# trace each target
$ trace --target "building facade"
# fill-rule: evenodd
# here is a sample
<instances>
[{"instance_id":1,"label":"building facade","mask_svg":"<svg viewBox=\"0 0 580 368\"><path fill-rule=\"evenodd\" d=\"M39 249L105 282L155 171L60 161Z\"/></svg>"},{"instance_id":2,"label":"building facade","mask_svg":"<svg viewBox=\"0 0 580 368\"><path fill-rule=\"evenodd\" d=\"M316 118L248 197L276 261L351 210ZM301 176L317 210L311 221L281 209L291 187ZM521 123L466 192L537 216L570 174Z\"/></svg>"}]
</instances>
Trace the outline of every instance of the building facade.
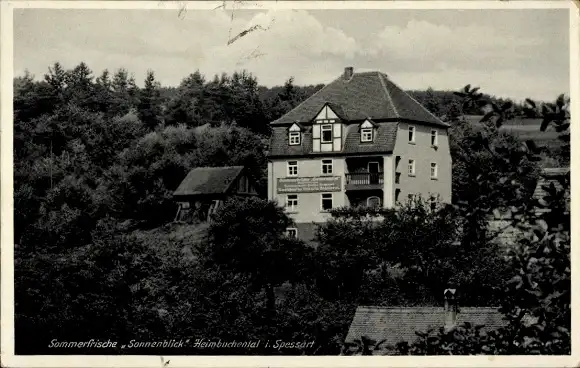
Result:
<instances>
[{"instance_id":1,"label":"building facade","mask_svg":"<svg viewBox=\"0 0 580 368\"><path fill-rule=\"evenodd\" d=\"M344 74L323 88L279 119L271 123L272 129L268 167L268 198L284 206L297 225L296 229L291 229L292 234L302 238L300 231L300 225L325 222L330 216L329 209L340 207L393 207L415 196L446 202L451 202L451 158L448 139L448 125L433 115L381 72L354 73L352 68L346 68Z\"/></svg>"}]
</instances>

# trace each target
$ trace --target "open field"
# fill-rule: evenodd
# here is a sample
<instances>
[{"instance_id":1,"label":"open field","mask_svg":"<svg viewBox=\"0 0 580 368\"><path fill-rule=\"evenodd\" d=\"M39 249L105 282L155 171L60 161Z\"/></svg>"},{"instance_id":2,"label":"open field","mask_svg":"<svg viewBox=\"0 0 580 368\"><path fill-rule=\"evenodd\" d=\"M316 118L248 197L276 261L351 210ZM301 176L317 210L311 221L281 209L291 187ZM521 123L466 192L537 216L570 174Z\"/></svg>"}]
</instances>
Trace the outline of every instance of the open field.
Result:
<instances>
[{"instance_id":1,"label":"open field","mask_svg":"<svg viewBox=\"0 0 580 368\"><path fill-rule=\"evenodd\" d=\"M544 132L540 131L540 127L542 119L528 119L516 118L505 123L499 130L509 132L519 137L522 141L529 140L533 140L538 144L547 146L550 148L557 148L562 144L558 138L560 134L550 127ZM477 126L482 116L466 116L467 120Z\"/></svg>"}]
</instances>

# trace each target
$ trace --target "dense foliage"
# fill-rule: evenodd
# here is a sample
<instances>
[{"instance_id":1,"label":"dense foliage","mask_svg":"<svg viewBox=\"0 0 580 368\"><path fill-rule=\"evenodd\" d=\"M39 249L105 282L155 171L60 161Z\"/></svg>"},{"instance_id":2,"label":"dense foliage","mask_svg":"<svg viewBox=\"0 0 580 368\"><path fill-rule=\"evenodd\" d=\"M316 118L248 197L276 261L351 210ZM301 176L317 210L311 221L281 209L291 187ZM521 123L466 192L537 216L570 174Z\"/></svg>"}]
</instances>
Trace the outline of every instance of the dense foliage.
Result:
<instances>
[{"instance_id":1,"label":"dense foliage","mask_svg":"<svg viewBox=\"0 0 580 368\"><path fill-rule=\"evenodd\" d=\"M499 311L505 315L506 326L485 333L483 327L466 323L450 330L442 328L426 331L417 331L418 339L413 343L400 342L397 353L422 355L475 354L571 354L571 295L570 229L570 172L558 178L559 186L551 184L542 188L546 193L542 198L527 200L529 194L510 203L499 203L504 206L508 205L511 212L513 225L521 229L516 244L510 248L507 257L508 272L502 283L500 295L501 307ZM475 144L486 149L492 157L496 158L497 165L517 167L518 171L503 170L496 184L502 185L504 193L523 194L522 180L525 169L519 169L538 159L537 155L543 150L532 141L528 141L520 150L511 151L502 144L493 144L497 130L506 119L506 112L510 105L498 106L492 103L492 110L481 119L490 129L475 136ZM544 119L540 128L544 132L551 124L561 134L559 138L565 143L558 152L561 162L569 162L569 113L567 109L568 102L562 94L554 104L543 105L542 112L536 114ZM477 205L478 210L488 214L498 207ZM463 94L466 100L475 95L468 85ZM530 109L537 107L533 101L527 100ZM480 95L473 100L478 103ZM472 216L473 210L466 212ZM364 346L373 346L369 342ZM463 207L460 202L456 207Z\"/></svg>"},{"instance_id":2,"label":"dense foliage","mask_svg":"<svg viewBox=\"0 0 580 368\"><path fill-rule=\"evenodd\" d=\"M259 86L256 78L245 72L216 76L209 82L199 71L187 76L177 88L160 86L151 70L140 89L127 71L105 72L95 78L86 63L67 71L57 62L39 82L29 75L14 79L14 174L16 353L21 354L81 353L81 349L49 349L50 342L97 339L120 341L113 350L85 349L82 353L166 354L163 349L121 349L120 344L135 340L191 339L261 341L260 347L219 350L221 354L338 354L356 305L438 305L444 285L460 284L474 307L501 300L504 294L497 287L516 270L493 245L485 228L485 216L497 208L524 206L535 183L538 168L535 159L521 154L521 141L494 128L511 106L492 97L485 103L507 107L487 116L491 121L485 135L461 118L465 109L480 106L474 97L468 104L450 92L427 91L425 99L415 92L417 99L452 122L454 205L432 209L422 201L379 213L337 208L332 219L318 230L318 248L284 236L290 220L279 206L261 199L231 199L214 215L212 223L192 225L171 223L177 209L170 195L191 168L205 166L246 165L262 196L266 186L266 157L270 122L285 113L323 86L297 87L290 77L283 86L268 88ZM544 313L545 335L559 330L566 320L565 308L545 310L539 300L567 297L565 276L558 285L560 296L543 293L550 288L542 285L540 299L524 300L526 294L515 292L506 302L506 313L524 305L535 316ZM523 268L538 278L530 286L514 277L518 291L544 284L549 270L558 278L561 270L551 265L552 258L535 258L541 260ZM536 113L558 125L565 139L567 124L562 117L563 106L558 102ZM174 354L215 354L216 350L191 346L170 351ZM316 342L311 346L273 348L275 340ZM462 94L478 95L469 87ZM554 349L561 349L563 337Z\"/></svg>"}]
</instances>

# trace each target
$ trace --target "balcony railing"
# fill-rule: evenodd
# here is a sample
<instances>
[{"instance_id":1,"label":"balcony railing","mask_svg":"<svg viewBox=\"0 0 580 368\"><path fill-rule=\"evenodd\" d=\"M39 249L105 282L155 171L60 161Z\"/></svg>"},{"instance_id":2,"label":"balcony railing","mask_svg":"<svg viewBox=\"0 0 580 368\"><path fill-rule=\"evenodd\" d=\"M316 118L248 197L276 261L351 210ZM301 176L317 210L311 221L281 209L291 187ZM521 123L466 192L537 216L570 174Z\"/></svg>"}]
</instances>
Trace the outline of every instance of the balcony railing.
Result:
<instances>
[{"instance_id":1,"label":"balcony railing","mask_svg":"<svg viewBox=\"0 0 580 368\"><path fill-rule=\"evenodd\" d=\"M384 172L379 172L377 173L353 173L345 174L346 178L346 184L347 188L368 187L382 187L384 180Z\"/></svg>"}]
</instances>

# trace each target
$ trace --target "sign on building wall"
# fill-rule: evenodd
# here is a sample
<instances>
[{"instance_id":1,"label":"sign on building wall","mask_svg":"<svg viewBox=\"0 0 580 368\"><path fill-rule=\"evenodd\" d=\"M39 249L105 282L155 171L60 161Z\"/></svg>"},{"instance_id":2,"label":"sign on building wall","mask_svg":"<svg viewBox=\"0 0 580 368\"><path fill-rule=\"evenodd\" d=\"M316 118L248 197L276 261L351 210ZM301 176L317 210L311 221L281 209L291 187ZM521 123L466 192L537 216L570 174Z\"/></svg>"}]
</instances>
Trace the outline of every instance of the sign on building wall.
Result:
<instances>
[{"instance_id":1,"label":"sign on building wall","mask_svg":"<svg viewBox=\"0 0 580 368\"><path fill-rule=\"evenodd\" d=\"M278 178L277 187L278 193L297 193L320 192L328 192L341 191L342 189L341 176L325 176L323 177L312 177L290 178Z\"/></svg>"}]
</instances>

